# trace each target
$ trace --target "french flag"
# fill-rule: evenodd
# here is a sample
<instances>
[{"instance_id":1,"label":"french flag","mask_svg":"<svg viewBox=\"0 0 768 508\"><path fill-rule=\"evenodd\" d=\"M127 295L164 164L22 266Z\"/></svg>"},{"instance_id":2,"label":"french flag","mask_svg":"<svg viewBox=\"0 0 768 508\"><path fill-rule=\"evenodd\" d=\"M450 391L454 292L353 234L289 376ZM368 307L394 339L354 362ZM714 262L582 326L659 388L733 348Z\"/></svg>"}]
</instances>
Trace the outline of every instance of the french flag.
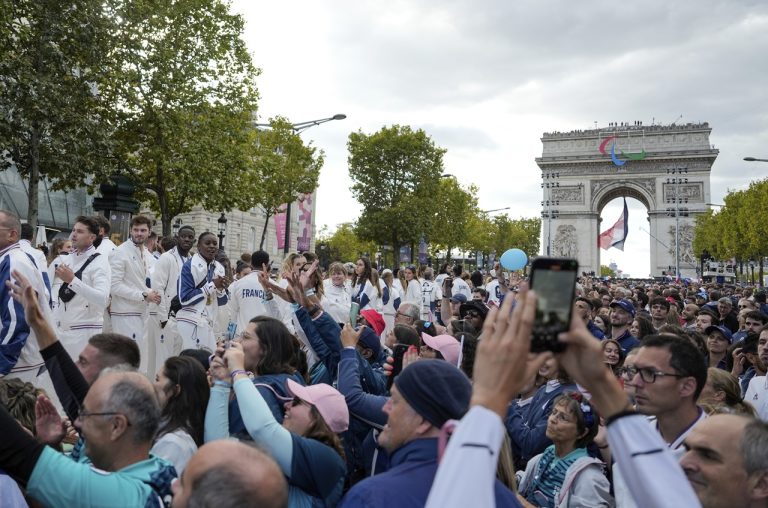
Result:
<instances>
[{"instance_id":1,"label":"french flag","mask_svg":"<svg viewBox=\"0 0 768 508\"><path fill-rule=\"evenodd\" d=\"M622 215L612 227L599 235L598 244L601 249L607 250L613 247L623 251L625 242L628 232L628 210L626 202L624 198L624 206Z\"/></svg>"}]
</instances>

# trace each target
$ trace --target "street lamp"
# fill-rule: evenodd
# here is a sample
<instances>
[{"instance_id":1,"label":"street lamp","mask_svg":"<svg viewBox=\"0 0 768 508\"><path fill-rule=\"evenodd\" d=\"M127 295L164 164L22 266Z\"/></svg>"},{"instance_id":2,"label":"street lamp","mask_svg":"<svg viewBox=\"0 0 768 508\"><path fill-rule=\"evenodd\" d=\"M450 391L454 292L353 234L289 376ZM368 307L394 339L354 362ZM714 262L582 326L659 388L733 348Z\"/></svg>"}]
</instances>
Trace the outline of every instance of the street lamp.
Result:
<instances>
[{"instance_id":1,"label":"street lamp","mask_svg":"<svg viewBox=\"0 0 768 508\"><path fill-rule=\"evenodd\" d=\"M294 132L298 134L307 129L327 122L346 119L346 115L339 113L327 118L295 123L291 125ZM290 250L290 237L292 205L291 201L287 203L285 228L284 251L284 255L287 255ZM260 127L271 127L271 125L267 123L254 123L255 126Z\"/></svg>"},{"instance_id":2,"label":"street lamp","mask_svg":"<svg viewBox=\"0 0 768 508\"><path fill-rule=\"evenodd\" d=\"M744 157L743 159L744 161L753 162L757 161L762 162L768 162L768 159L764 159L752 157Z\"/></svg>"},{"instance_id":3,"label":"street lamp","mask_svg":"<svg viewBox=\"0 0 768 508\"><path fill-rule=\"evenodd\" d=\"M177 218L175 222L173 223L172 227L173 237L177 236L179 230L183 222L181 218Z\"/></svg>"},{"instance_id":4,"label":"street lamp","mask_svg":"<svg viewBox=\"0 0 768 508\"><path fill-rule=\"evenodd\" d=\"M218 233L219 243L219 250L224 250L224 241L226 229L227 219L223 211L217 221L218 223L218 227L219 235Z\"/></svg>"},{"instance_id":5,"label":"street lamp","mask_svg":"<svg viewBox=\"0 0 768 508\"><path fill-rule=\"evenodd\" d=\"M510 207L506 207L502 208L487 210L481 210L480 213L492 213L494 212L508 210L512 208Z\"/></svg>"}]
</instances>

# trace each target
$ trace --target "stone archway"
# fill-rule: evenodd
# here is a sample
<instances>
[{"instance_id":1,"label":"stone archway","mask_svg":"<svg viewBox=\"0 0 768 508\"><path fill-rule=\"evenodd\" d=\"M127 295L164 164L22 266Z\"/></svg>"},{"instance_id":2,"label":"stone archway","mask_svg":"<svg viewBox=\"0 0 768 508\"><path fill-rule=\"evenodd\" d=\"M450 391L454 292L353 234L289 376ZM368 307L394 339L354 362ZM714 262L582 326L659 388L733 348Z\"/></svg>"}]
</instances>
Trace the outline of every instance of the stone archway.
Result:
<instances>
[{"instance_id":1,"label":"stone archway","mask_svg":"<svg viewBox=\"0 0 768 508\"><path fill-rule=\"evenodd\" d=\"M597 243L601 228L600 213L607 203L618 197L633 197L647 207L650 238L650 268L648 272L639 268L639 276L649 273L653 276L660 276L676 264L675 247L678 241L681 277L696 277L696 260L691 247L695 216L706 211L710 200L710 171L718 152L709 143L709 124L695 124L645 127L637 122L633 125L612 126L608 128L564 133L545 133L542 138L543 148L542 157L535 159L542 172L543 185L542 234L542 254L577 258L582 271L599 273L601 253ZM615 136L618 150L637 150L642 139L642 160L627 160L623 166L617 167L608 156L599 151L608 136Z\"/></svg>"}]
</instances>

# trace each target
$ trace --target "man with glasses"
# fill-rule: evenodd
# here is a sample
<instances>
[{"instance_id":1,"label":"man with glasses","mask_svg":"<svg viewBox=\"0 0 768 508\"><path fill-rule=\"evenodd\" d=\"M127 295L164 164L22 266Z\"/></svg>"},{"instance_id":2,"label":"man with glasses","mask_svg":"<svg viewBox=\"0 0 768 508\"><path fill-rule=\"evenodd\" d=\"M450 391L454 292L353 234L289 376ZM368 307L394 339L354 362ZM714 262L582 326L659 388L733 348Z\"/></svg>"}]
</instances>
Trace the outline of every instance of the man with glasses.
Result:
<instances>
[{"instance_id":1,"label":"man with glasses","mask_svg":"<svg viewBox=\"0 0 768 508\"><path fill-rule=\"evenodd\" d=\"M399 307L395 315L394 325L401 324L413 327L416 321L418 321L420 317L420 307L412 303L402 303Z\"/></svg>"},{"instance_id":2,"label":"man with glasses","mask_svg":"<svg viewBox=\"0 0 768 508\"><path fill-rule=\"evenodd\" d=\"M146 378L136 372L110 372L102 375L92 386L74 423L86 441L85 450L92 463L79 463L39 442L23 431L5 409L0 409L0 467L26 486L28 495L46 506L54 507L122 505L127 506L156 506L171 505L171 483L176 476L176 471L170 463L149 454L160 419L160 407L152 385Z\"/></svg>"},{"instance_id":3,"label":"man with glasses","mask_svg":"<svg viewBox=\"0 0 768 508\"><path fill-rule=\"evenodd\" d=\"M706 382L707 368L701 354L690 341L676 336L666 335L652 335L644 338L643 342L636 355L629 359L621 371L624 382L632 386L637 411L653 418L653 424L667 445L679 459L684 453L684 441L692 429L707 416L704 411L696 405L696 401ZM619 468L613 466L617 506L635 506L626 487Z\"/></svg>"}]
</instances>

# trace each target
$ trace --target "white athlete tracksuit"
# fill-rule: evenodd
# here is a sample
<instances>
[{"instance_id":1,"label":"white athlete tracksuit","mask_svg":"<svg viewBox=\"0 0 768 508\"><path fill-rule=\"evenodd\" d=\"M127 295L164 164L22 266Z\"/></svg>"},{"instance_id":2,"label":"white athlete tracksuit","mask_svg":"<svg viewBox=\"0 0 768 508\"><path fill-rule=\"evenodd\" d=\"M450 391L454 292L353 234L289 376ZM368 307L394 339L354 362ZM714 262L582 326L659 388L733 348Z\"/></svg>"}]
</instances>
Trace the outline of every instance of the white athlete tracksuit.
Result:
<instances>
[{"instance_id":1,"label":"white athlete tracksuit","mask_svg":"<svg viewBox=\"0 0 768 508\"><path fill-rule=\"evenodd\" d=\"M50 377L44 368L44 362L40 353L37 339L26 320L22 304L13 300L9 289L4 286L5 281L14 280L11 275L13 271L18 271L30 282L42 304L41 309L46 320L52 322L50 308L45 302L48 290L40 272L30 256L22 250L17 242L0 251L0 284L4 284L0 291L0 305L3 309L0 313L0 377L16 378L44 389L55 404L60 407Z\"/></svg>"},{"instance_id":2,"label":"white athlete tracksuit","mask_svg":"<svg viewBox=\"0 0 768 508\"><path fill-rule=\"evenodd\" d=\"M182 307L177 314L178 331L182 340L182 349L206 349L214 353L216 346L214 331L214 321L218 306L226 305L229 295L227 290L217 290L213 282L213 278L225 275L224 267L215 260L209 264L198 252L189 260L184 263L178 283L178 294Z\"/></svg>"},{"instance_id":3,"label":"white athlete tracksuit","mask_svg":"<svg viewBox=\"0 0 768 508\"><path fill-rule=\"evenodd\" d=\"M154 343L149 345L149 349L155 348L155 372L159 372L166 359L179 354L182 346L175 316L168 317L172 299L177 296L178 281L184 264L191 256L182 257L175 246L174 248L161 255L154 267L151 277L151 287L160 293L162 298L161 302L157 307L157 319L160 323L167 321L165 327L161 327Z\"/></svg>"},{"instance_id":4,"label":"white athlete tracksuit","mask_svg":"<svg viewBox=\"0 0 768 508\"><path fill-rule=\"evenodd\" d=\"M148 305L143 295L149 291L148 280L151 266L156 261L144 245L138 246L128 239L110 254L111 278L111 293L112 297L110 307L111 328L113 332L124 335L136 341L140 349L141 361L140 372L144 374L148 373L148 350L144 332L148 313Z\"/></svg>"},{"instance_id":5,"label":"white athlete tracksuit","mask_svg":"<svg viewBox=\"0 0 768 508\"><path fill-rule=\"evenodd\" d=\"M86 266L80 278L75 277L68 286L76 295L68 302L59 301L58 290L54 298L54 306L53 315L60 341L74 361L86 346L90 337L102 332L104 311L108 305L111 285L111 270L107 256L99 254ZM69 266L76 274L92 255L97 254L96 249L92 246L82 252L72 252L71 254L57 257L51 264L49 275L54 287L61 287L63 281L55 276L55 267L63 265Z\"/></svg>"}]
</instances>

